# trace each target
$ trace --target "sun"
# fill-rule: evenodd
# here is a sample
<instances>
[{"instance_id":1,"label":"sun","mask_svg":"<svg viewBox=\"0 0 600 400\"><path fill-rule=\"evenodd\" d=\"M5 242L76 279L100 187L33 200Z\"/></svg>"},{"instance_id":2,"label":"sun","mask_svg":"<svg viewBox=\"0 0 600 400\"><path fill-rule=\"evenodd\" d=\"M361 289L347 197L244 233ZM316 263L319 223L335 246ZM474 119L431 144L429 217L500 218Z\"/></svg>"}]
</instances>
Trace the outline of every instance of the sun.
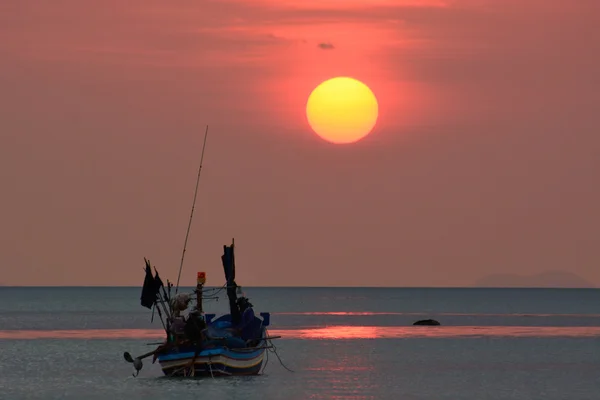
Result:
<instances>
[{"instance_id":1,"label":"sun","mask_svg":"<svg viewBox=\"0 0 600 400\"><path fill-rule=\"evenodd\" d=\"M308 98L306 109L308 123L317 135L331 143L340 144L357 142L369 134L375 126L378 116L378 103L374 94L368 86L358 80L348 77L336 77L323 82L314 89Z\"/></svg>"}]
</instances>

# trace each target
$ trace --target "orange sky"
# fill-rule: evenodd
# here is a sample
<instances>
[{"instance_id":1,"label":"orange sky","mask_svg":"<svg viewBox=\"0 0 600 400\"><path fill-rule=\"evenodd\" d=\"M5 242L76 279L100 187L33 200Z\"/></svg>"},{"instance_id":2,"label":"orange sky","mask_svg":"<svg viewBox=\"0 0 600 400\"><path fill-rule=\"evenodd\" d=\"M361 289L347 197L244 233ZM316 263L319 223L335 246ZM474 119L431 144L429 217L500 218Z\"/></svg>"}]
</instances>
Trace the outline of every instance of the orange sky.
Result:
<instances>
[{"instance_id":1,"label":"orange sky","mask_svg":"<svg viewBox=\"0 0 600 400\"><path fill-rule=\"evenodd\" d=\"M600 285L598 229L600 222L600 121L598 116L600 56L600 1L590 0L563 2L502 0L292 1L256 0L178 1L176 6L153 0L85 2L74 0L39 1L23 0L0 5L0 283L20 285L141 285L144 256L149 257L165 277L176 278L192 198L204 126L210 125L205 163L182 281L193 285L196 270L207 270L209 284L222 284L221 246L236 237L240 285L307 285L466 286L487 273L533 273L556 268L577 273ZM368 84L378 97L381 116L373 133L354 145L332 145L310 132L304 112L307 96L318 83L337 75L352 76Z\"/></svg>"}]
</instances>

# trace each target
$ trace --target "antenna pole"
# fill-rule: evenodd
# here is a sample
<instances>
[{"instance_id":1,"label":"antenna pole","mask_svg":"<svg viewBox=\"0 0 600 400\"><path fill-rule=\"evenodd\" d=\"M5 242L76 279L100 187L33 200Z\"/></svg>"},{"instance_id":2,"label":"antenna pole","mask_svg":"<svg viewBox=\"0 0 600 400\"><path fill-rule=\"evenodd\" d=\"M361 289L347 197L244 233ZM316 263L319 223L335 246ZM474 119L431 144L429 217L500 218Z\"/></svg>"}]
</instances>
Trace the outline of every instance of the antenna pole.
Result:
<instances>
[{"instance_id":1,"label":"antenna pole","mask_svg":"<svg viewBox=\"0 0 600 400\"><path fill-rule=\"evenodd\" d=\"M208 124L206 127L203 145L201 154L201 158L197 178L195 190L191 212L186 234L184 244L180 266L178 276L175 293L176 295L178 292L179 284L186 250L187 242L194 212L197 194L200 176L202 168L203 161L206 142L208 131Z\"/></svg>"}]
</instances>

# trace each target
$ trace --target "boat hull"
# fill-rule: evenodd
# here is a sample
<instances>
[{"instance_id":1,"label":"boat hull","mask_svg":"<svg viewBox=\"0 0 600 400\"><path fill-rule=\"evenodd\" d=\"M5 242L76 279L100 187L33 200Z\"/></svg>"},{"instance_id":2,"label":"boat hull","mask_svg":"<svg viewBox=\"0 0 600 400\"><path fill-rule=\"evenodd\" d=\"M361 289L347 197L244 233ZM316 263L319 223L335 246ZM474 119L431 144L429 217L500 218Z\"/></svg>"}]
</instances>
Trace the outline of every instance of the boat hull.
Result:
<instances>
[{"instance_id":1,"label":"boat hull","mask_svg":"<svg viewBox=\"0 0 600 400\"><path fill-rule=\"evenodd\" d=\"M185 352L175 352L159 355L158 360L163 372L167 376L178 376L182 377L197 376L227 376L256 375L260 373L263 363L266 349L262 347L236 350L232 350L225 348L218 348L200 351L196 356L193 351Z\"/></svg>"}]
</instances>

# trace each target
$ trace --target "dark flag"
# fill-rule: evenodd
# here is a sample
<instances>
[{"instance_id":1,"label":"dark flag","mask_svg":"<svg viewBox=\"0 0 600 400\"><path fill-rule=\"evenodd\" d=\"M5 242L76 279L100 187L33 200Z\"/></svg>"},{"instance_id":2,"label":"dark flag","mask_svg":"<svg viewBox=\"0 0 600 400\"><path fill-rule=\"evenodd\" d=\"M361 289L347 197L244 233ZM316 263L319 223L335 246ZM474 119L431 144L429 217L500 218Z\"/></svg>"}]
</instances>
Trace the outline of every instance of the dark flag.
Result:
<instances>
[{"instance_id":1,"label":"dark flag","mask_svg":"<svg viewBox=\"0 0 600 400\"><path fill-rule=\"evenodd\" d=\"M158 270L157 272L155 267L155 275L154 280L157 294L161 287L164 287L164 285L160 277L159 278Z\"/></svg>"},{"instance_id":2,"label":"dark flag","mask_svg":"<svg viewBox=\"0 0 600 400\"><path fill-rule=\"evenodd\" d=\"M235 281L235 270L234 251L233 246L228 246L224 245L223 248L224 249L222 257L221 257L225 275L226 281L229 284Z\"/></svg>"},{"instance_id":3,"label":"dark flag","mask_svg":"<svg viewBox=\"0 0 600 400\"><path fill-rule=\"evenodd\" d=\"M158 292L163 284L157 272L155 277L153 277L149 261L145 259L146 263L146 267L145 271L146 273L142 290L141 299L141 305L151 310L156 301Z\"/></svg>"},{"instance_id":4,"label":"dark flag","mask_svg":"<svg viewBox=\"0 0 600 400\"><path fill-rule=\"evenodd\" d=\"M229 301L231 320L233 325L237 325L241 319L241 315L236 302L237 298L236 292L237 286L235 279L235 266L234 247L233 246L223 246L224 250L223 254L221 258L227 283L227 293Z\"/></svg>"}]
</instances>

